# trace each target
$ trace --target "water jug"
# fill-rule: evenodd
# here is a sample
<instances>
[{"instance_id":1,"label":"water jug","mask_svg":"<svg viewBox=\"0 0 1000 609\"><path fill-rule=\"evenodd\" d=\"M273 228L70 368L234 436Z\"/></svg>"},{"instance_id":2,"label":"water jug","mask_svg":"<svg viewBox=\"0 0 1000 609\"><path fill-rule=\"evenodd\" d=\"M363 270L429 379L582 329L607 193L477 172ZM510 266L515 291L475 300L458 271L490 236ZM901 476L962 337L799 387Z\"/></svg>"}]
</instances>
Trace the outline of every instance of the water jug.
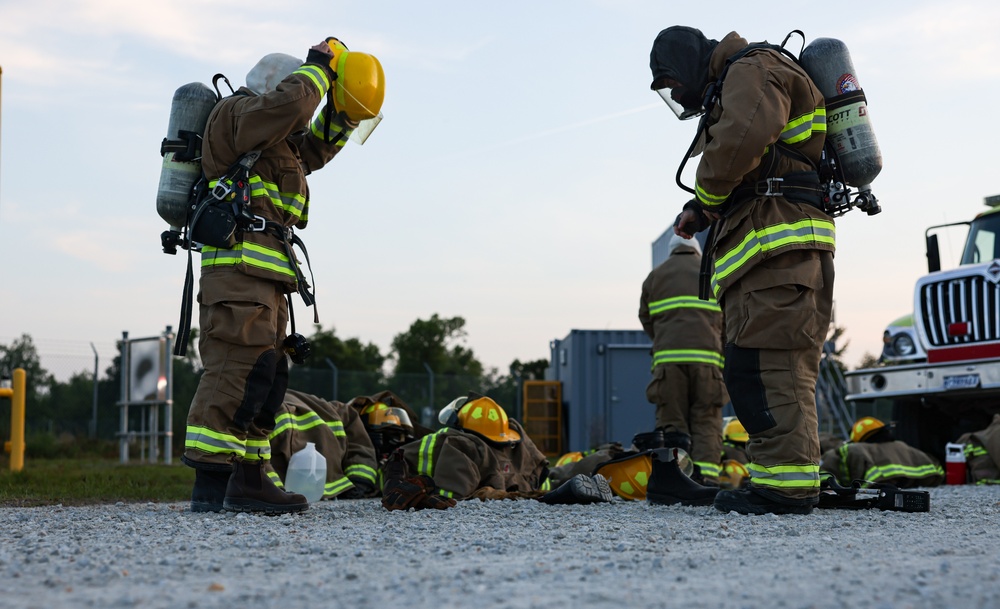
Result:
<instances>
[{"instance_id":1,"label":"water jug","mask_svg":"<svg viewBox=\"0 0 1000 609\"><path fill-rule=\"evenodd\" d=\"M314 442L308 442L304 448L292 455L289 464L284 485L286 490L304 495L310 504L322 499L324 493L326 480L326 458L317 451Z\"/></svg>"}]
</instances>

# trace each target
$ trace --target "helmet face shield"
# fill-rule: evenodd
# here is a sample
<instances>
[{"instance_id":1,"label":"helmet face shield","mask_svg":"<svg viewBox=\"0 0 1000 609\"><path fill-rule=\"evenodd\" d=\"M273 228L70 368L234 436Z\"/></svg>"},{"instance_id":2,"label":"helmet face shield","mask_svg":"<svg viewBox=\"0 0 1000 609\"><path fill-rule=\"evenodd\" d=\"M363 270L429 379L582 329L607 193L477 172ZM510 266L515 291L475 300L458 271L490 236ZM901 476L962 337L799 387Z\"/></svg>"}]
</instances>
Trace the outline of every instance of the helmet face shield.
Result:
<instances>
[{"instance_id":1,"label":"helmet face shield","mask_svg":"<svg viewBox=\"0 0 1000 609\"><path fill-rule=\"evenodd\" d=\"M699 116L704 112L704 108L699 105L697 108L691 109L687 108L677 101L672 97L673 89L669 87L666 87L654 90L663 100L679 120L687 120ZM680 93L684 89L681 87L676 87Z\"/></svg>"}]
</instances>

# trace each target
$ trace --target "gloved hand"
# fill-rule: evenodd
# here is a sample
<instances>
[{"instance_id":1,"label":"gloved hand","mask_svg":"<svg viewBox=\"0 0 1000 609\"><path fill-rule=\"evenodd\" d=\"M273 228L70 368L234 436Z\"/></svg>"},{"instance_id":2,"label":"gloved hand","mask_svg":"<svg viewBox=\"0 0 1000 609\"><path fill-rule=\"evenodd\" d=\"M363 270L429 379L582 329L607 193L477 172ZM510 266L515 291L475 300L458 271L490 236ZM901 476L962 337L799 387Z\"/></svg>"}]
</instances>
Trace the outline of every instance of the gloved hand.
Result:
<instances>
[{"instance_id":1,"label":"gloved hand","mask_svg":"<svg viewBox=\"0 0 1000 609\"><path fill-rule=\"evenodd\" d=\"M437 494L432 480L426 476L416 476L399 481L387 482L383 493L382 506L389 511L413 509L417 510L424 509L446 509L456 505L456 500Z\"/></svg>"},{"instance_id":2,"label":"gloved hand","mask_svg":"<svg viewBox=\"0 0 1000 609\"><path fill-rule=\"evenodd\" d=\"M489 486L485 486L477 489L472 493L471 497L484 501L487 500L502 500L512 498L510 493L504 490L498 489Z\"/></svg>"},{"instance_id":3,"label":"gloved hand","mask_svg":"<svg viewBox=\"0 0 1000 609\"><path fill-rule=\"evenodd\" d=\"M690 238L695 234L709 227L711 220L693 199L684 205L682 211L677 217L673 225L675 229L675 233L685 238Z\"/></svg>"},{"instance_id":4,"label":"gloved hand","mask_svg":"<svg viewBox=\"0 0 1000 609\"><path fill-rule=\"evenodd\" d=\"M306 58L306 63L314 63L322 66L332 71L331 62L334 56L329 44L325 40L310 48Z\"/></svg>"}]
</instances>

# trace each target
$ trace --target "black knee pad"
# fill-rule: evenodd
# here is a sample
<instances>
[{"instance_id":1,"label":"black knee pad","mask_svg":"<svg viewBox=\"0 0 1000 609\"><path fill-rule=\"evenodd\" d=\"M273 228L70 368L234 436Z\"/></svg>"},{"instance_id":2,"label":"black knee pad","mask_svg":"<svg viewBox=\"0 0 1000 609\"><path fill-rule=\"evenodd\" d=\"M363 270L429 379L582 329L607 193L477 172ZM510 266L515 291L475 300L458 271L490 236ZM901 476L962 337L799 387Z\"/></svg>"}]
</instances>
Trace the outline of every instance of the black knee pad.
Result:
<instances>
[{"instance_id":1,"label":"black knee pad","mask_svg":"<svg viewBox=\"0 0 1000 609\"><path fill-rule=\"evenodd\" d=\"M255 417L259 414L272 391L280 356L276 350L272 349L261 354L247 377L243 401L234 416L234 422L244 431L248 430ZM284 354L281 354L280 359L284 360ZM287 367L286 369L286 384L287 382ZM285 393L282 389L282 398Z\"/></svg>"},{"instance_id":2,"label":"black knee pad","mask_svg":"<svg viewBox=\"0 0 1000 609\"><path fill-rule=\"evenodd\" d=\"M724 378L736 415L749 434L761 433L777 425L768 407L765 390L760 371L759 349L740 348L732 343L726 343L725 348L725 361Z\"/></svg>"},{"instance_id":3,"label":"black knee pad","mask_svg":"<svg viewBox=\"0 0 1000 609\"><path fill-rule=\"evenodd\" d=\"M260 410L254 420L258 427L265 429L273 429L275 416L280 409L288 386L288 357L279 353L271 388Z\"/></svg>"}]
</instances>

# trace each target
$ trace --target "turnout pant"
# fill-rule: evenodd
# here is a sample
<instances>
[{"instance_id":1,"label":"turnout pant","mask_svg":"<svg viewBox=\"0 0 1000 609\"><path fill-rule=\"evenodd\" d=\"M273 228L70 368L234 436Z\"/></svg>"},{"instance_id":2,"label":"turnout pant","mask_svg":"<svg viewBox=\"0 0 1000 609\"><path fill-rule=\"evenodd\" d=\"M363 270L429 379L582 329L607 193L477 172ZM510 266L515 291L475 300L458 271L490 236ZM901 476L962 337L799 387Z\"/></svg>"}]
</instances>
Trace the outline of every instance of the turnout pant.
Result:
<instances>
[{"instance_id":1,"label":"turnout pant","mask_svg":"<svg viewBox=\"0 0 1000 609\"><path fill-rule=\"evenodd\" d=\"M288 367L282 344L285 338L288 318L287 302L281 284L245 275L234 268L209 269L202 275L198 300L200 309L199 350L204 370L189 411L186 431L184 461L191 466L212 469L228 469L234 457L241 457L249 461L270 459L269 433L273 430L275 414L282 404L287 385Z\"/></svg>"},{"instance_id":2,"label":"turnout pant","mask_svg":"<svg viewBox=\"0 0 1000 609\"><path fill-rule=\"evenodd\" d=\"M660 364L654 369L653 378L647 388L647 399L656 405L656 427L668 432L679 432L691 437L691 460L698 465L704 478L715 479L719 476L722 445L722 408L728 400L721 370L716 366L709 364L671 364Z\"/></svg>"},{"instance_id":3,"label":"turnout pant","mask_svg":"<svg viewBox=\"0 0 1000 609\"><path fill-rule=\"evenodd\" d=\"M831 319L834 276L833 253L819 250L793 250L761 262L725 291L723 298L726 328L725 381L736 413L750 437L747 448L752 488L771 499L793 503L814 503L818 500L820 451L815 395L820 359Z\"/></svg>"}]
</instances>

